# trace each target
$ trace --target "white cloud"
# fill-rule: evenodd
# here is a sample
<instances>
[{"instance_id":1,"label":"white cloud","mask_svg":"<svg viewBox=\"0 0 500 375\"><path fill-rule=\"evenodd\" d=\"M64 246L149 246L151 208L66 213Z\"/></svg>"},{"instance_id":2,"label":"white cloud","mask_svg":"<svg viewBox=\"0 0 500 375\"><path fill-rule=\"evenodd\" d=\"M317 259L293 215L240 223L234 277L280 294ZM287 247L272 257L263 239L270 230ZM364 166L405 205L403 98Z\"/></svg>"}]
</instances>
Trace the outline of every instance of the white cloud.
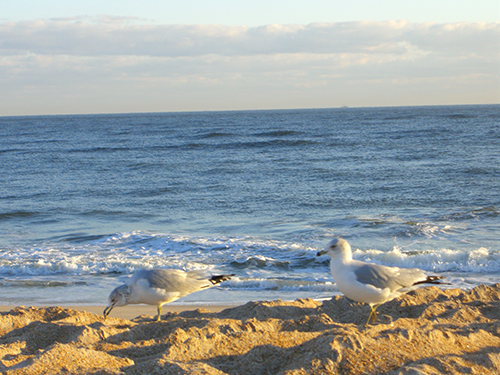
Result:
<instances>
[{"instance_id":1,"label":"white cloud","mask_svg":"<svg viewBox=\"0 0 500 375\"><path fill-rule=\"evenodd\" d=\"M208 25L139 25L134 18L102 16L94 19L81 18L0 23L0 114L22 114L26 101L30 101L30 111L38 113L47 109L58 112L102 112L214 109L275 108L336 106L341 104L362 105L451 104L462 101L478 103L498 101L500 23L416 24L405 21L328 23L318 23L306 25L270 25L259 27ZM62 103L72 97L59 111L54 103Z\"/></svg>"},{"instance_id":2,"label":"white cloud","mask_svg":"<svg viewBox=\"0 0 500 375\"><path fill-rule=\"evenodd\" d=\"M0 24L0 49L4 55L15 51L42 54L63 54L81 56L125 55L136 56L167 56L171 57L198 56L213 54L228 56L286 53L353 53L357 52L374 53L394 53L403 52L399 47L403 42L425 51L457 51L459 46L463 53L484 53L488 51L494 52L494 44L500 35L500 23L491 24L477 23L445 24L412 24L406 21L371 22L363 21L358 22L297 25L272 25L250 28L244 26L196 25L131 25L124 23L125 17L116 18L103 17L103 22L91 23L80 20L13 22Z\"/></svg>"}]
</instances>

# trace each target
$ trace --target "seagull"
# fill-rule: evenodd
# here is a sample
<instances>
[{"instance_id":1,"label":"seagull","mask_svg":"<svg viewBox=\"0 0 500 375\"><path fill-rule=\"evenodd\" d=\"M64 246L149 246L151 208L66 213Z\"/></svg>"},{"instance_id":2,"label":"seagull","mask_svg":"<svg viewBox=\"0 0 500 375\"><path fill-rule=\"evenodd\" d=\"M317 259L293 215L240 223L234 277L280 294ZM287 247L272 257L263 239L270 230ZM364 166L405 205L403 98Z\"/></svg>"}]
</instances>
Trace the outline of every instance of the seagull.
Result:
<instances>
[{"instance_id":1,"label":"seagull","mask_svg":"<svg viewBox=\"0 0 500 375\"><path fill-rule=\"evenodd\" d=\"M347 241L341 238L335 238L329 242L324 250L318 252L317 257L326 254L331 257L330 266L330 270L339 290L348 298L358 302L367 303L370 307L371 311L365 326L367 328L371 317L374 322L376 318L376 309L382 304L400 296L413 286L426 283L433 284L447 284L437 281L445 277L439 276L427 276L422 270L414 268L408 269L380 265L368 263L352 259L352 254L351 247Z\"/></svg>"},{"instance_id":2,"label":"seagull","mask_svg":"<svg viewBox=\"0 0 500 375\"><path fill-rule=\"evenodd\" d=\"M230 279L235 274L227 275L216 275L209 277L202 271L190 271L186 272L179 270L155 269L157 270L142 270L137 272L130 277L126 283L114 289L110 294L108 298L108 304L103 313L105 319L115 306L122 306L130 304L141 304L156 305L158 312L157 321L160 321L161 314L163 305L174 301L191 293L212 287L222 282Z\"/></svg>"}]
</instances>

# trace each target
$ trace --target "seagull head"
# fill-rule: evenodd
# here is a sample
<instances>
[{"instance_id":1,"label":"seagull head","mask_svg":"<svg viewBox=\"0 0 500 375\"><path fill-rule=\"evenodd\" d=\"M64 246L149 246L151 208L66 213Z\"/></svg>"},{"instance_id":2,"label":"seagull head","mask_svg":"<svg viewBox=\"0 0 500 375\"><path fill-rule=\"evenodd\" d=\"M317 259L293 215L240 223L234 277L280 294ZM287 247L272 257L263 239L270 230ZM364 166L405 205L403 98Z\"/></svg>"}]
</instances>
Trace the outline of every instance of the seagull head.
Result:
<instances>
[{"instance_id":1,"label":"seagull head","mask_svg":"<svg viewBox=\"0 0 500 375\"><path fill-rule=\"evenodd\" d=\"M351 248L348 242L341 238L334 238L327 244L324 250L318 252L316 256L320 256L326 254L333 258L340 256L347 258L352 258L351 252Z\"/></svg>"},{"instance_id":2,"label":"seagull head","mask_svg":"<svg viewBox=\"0 0 500 375\"><path fill-rule=\"evenodd\" d=\"M108 306L104 310L103 314L105 319L109 315L112 309L116 306L123 306L128 303L128 299L130 295L130 287L125 284L118 287L113 290L110 294L108 298Z\"/></svg>"}]
</instances>

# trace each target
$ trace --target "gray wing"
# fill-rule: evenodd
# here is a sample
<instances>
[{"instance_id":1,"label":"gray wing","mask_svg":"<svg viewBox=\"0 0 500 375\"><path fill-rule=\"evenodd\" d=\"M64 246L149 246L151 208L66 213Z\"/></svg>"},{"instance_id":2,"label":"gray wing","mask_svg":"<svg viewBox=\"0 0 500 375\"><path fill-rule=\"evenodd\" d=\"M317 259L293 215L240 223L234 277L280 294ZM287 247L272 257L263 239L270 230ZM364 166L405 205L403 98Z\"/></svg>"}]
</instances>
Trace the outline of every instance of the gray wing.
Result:
<instances>
[{"instance_id":1,"label":"gray wing","mask_svg":"<svg viewBox=\"0 0 500 375\"><path fill-rule=\"evenodd\" d=\"M200 285L209 284L208 279L203 277L201 273L186 272L179 270L167 270L161 269L159 270L153 270L148 273L147 279L151 286L160 288L165 289L180 289L188 285Z\"/></svg>"},{"instance_id":2,"label":"gray wing","mask_svg":"<svg viewBox=\"0 0 500 375\"><path fill-rule=\"evenodd\" d=\"M416 283L427 279L427 277L420 269L402 269L395 267L389 267L373 264L366 264L354 270L356 276L358 281L364 284L368 284L383 289L388 288L392 291L410 287Z\"/></svg>"},{"instance_id":3,"label":"gray wing","mask_svg":"<svg viewBox=\"0 0 500 375\"><path fill-rule=\"evenodd\" d=\"M158 270L149 270L141 271L135 274L134 278L140 279L142 278L148 281L149 285L153 288L163 289L168 292L178 292L182 296L202 289L213 285L204 274L196 271L186 272L179 270L172 270L160 269Z\"/></svg>"}]
</instances>

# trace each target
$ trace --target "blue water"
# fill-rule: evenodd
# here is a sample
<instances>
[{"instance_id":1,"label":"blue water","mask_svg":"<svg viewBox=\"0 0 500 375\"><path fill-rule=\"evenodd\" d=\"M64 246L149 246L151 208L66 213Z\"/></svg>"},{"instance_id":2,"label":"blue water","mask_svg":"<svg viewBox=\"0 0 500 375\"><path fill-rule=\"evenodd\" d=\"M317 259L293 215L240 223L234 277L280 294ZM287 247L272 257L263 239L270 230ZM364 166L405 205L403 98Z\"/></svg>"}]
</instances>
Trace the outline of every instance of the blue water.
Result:
<instances>
[{"instance_id":1,"label":"blue water","mask_svg":"<svg viewBox=\"0 0 500 375\"><path fill-rule=\"evenodd\" d=\"M500 281L500 105L450 106L134 114L21 117L0 117L0 304L25 305L71 304L105 304L108 292L140 268L206 269L210 273L237 273L236 277L225 285L184 298L179 303L235 303L265 299L326 298L338 292L328 270L328 258L314 256L333 236L342 236L352 244L355 258L393 266L416 267L446 276L455 287L466 288Z\"/></svg>"}]
</instances>

